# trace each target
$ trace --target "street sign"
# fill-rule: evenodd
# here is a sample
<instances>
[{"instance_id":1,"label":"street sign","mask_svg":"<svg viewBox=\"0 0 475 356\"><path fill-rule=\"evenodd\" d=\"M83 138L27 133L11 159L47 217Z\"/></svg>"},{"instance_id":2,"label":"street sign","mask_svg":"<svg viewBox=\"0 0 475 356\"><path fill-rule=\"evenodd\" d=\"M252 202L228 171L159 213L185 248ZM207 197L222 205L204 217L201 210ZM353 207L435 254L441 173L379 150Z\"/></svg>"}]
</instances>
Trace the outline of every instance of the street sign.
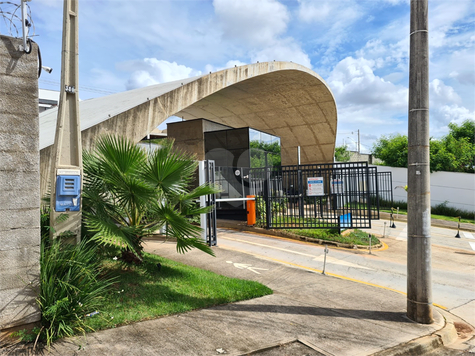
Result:
<instances>
[{"instance_id":1,"label":"street sign","mask_svg":"<svg viewBox=\"0 0 475 356\"><path fill-rule=\"evenodd\" d=\"M311 177L307 178L307 185L308 189L307 192L307 196L323 196L325 195L324 190L323 177Z\"/></svg>"}]
</instances>

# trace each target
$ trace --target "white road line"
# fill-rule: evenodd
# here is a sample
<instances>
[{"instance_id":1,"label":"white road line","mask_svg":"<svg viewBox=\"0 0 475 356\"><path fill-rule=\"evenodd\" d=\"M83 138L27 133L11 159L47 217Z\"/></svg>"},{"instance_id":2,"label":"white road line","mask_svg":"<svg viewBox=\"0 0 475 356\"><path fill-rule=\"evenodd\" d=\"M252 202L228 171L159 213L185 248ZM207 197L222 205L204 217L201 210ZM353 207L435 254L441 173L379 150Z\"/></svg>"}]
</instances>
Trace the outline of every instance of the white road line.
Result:
<instances>
[{"instance_id":1,"label":"white road line","mask_svg":"<svg viewBox=\"0 0 475 356\"><path fill-rule=\"evenodd\" d=\"M244 240L236 239L228 237L223 237L224 239L228 239L228 240L240 242L249 244L273 249L291 253L314 258L318 256L299 252L287 249L277 247L264 244L257 243Z\"/></svg>"},{"instance_id":2,"label":"white road line","mask_svg":"<svg viewBox=\"0 0 475 356\"><path fill-rule=\"evenodd\" d=\"M473 250L475 250L475 243L473 242L469 242L470 245Z\"/></svg>"},{"instance_id":3,"label":"white road line","mask_svg":"<svg viewBox=\"0 0 475 356\"><path fill-rule=\"evenodd\" d=\"M468 232L462 231L462 235L466 238L471 239L475 239L475 238L472 233Z\"/></svg>"},{"instance_id":4,"label":"white road line","mask_svg":"<svg viewBox=\"0 0 475 356\"><path fill-rule=\"evenodd\" d=\"M374 269L362 266L349 262L342 260L337 259L327 255L326 259L326 263L335 264L350 267L364 269L370 270L374 270ZM315 261L322 262L323 264L324 260L324 257L325 256L321 255L313 259Z\"/></svg>"},{"instance_id":5,"label":"white road line","mask_svg":"<svg viewBox=\"0 0 475 356\"><path fill-rule=\"evenodd\" d=\"M235 239L228 237L224 237L224 239L245 243L258 246L269 248L286 252L303 256L308 257L312 257L314 261L318 261L323 263L324 256L322 255L317 256L309 254L299 252L287 249L254 242L247 241L245 240ZM327 256L327 263L337 264L350 267L364 269L373 270L373 269L355 264L342 260L333 257Z\"/></svg>"},{"instance_id":6,"label":"white road line","mask_svg":"<svg viewBox=\"0 0 475 356\"><path fill-rule=\"evenodd\" d=\"M407 240L407 224L404 228L396 238L396 240L403 240L403 241Z\"/></svg>"}]
</instances>

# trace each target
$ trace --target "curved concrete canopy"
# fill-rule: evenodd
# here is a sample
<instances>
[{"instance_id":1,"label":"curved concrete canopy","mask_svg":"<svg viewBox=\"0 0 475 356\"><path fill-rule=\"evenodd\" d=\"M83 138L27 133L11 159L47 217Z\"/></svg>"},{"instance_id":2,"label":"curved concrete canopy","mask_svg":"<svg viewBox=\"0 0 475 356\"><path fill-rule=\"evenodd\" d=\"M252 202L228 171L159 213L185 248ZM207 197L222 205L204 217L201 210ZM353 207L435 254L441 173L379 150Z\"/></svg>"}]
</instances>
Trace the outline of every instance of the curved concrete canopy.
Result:
<instances>
[{"instance_id":1,"label":"curved concrete canopy","mask_svg":"<svg viewBox=\"0 0 475 356\"><path fill-rule=\"evenodd\" d=\"M289 62L265 62L226 69L218 72L168 83L160 84L80 102L80 112L83 147L87 149L91 147L97 135L108 132L126 136L135 141L139 141L169 117L174 115L182 117L186 120L204 118L233 127L242 127L249 126L281 137L282 149L282 164L297 164L297 147L301 145L301 164L312 163L325 163L333 161L337 122L337 114L335 100L329 88L320 76L308 68ZM40 145L43 177L50 169L49 156L55 133L57 109L52 109L40 114Z\"/></svg>"}]
</instances>

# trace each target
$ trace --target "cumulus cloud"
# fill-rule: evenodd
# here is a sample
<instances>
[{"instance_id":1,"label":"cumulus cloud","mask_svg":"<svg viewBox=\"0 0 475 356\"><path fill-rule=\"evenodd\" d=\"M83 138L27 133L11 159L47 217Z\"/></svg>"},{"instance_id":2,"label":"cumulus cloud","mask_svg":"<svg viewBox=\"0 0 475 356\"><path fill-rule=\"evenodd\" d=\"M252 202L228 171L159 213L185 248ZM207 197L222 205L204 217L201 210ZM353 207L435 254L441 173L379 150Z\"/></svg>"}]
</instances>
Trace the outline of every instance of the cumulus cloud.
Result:
<instances>
[{"instance_id":1,"label":"cumulus cloud","mask_svg":"<svg viewBox=\"0 0 475 356\"><path fill-rule=\"evenodd\" d=\"M429 96L432 103L430 104L440 105L444 103L455 103L460 104L461 100L460 96L456 93L453 87L445 85L445 83L438 79L434 79L429 85L430 92Z\"/></svg>"},{"instance_id":2,"label":"cumulus cloud","mask_svg":"<svg viewBox=\"0 0 475 356\"><path fill-rule=\"evenodd\" d=\"M451 122L459 124L468 119L474 120L475 116L475 112L470 110L462 104L462 100L454 88L445 84L442 80L434 79L429 85L430 110L431 130L432 134L439 136L448 132L447 125Z\"/></svg>"},{"instance_id":3,"label":"cumulus cloud","mask_svg":"<svg viewBox=\"0 0 475 356\"><path fill-rule=\"evenodd\" d=\"M180 79L196 76L201 74L201 71L198 71L184 65L177 64L176 62L170 62L163 60L159 60L155 58L146 58L143 60L138 60L126 62L117 66L122 70L132 72L126 83L126 89L128 90L151 85L168 82Z\"/></svg>"},{"instance_id":4,"label":"cumulus cloud","mask_svg":"<svg viewBox=\"0 0 475 356\"><path fill-rule=\"evenodd\" d=\"M277 60L275 61L289 61L300 64L309 68L311 68L311 62L309 57L302 49L298 44L289 40L284 40L271 47L268 47L256 52L251 55L251 61L254 63L258 61L260 62Z\"/></svg>"},{"instance_id":5,"label":"cumulus cloud","mask_svg":"<svg viewBox=\"0 0 475 356\"><path fill-rule=\"evenodd\" d=\"M213 0L216 15L225 37L230 39L249 43L252 45L264 45L275 40L280 35L286 31L290 16L286 6L275 0L259 0L261 1L249 0L232 1L228 0Z\"/></svg>"},{"instance_id":6,"label":"cumulus cloud","mask_svg":"<svg viewBox=\"0 0 475 356\"><path fill-rule=\"evenodd\" d=\"M237 66L242 66L248 64L238 60L229 60L224 66L216 67L210 64L207 64L205 67L205 73L214 72L229 68L231 68Z\"/></svg>"},{"instance_id":7,"label":"cumulus cloud","mask_svg":"<svg viewBox=\"0 0 475 356\"><path fill-rule=\"evenodd\" d=\"M402 86L398 86L375 75L373 70L376 68L377 64L374 60L369 60L362 58L347 57L338 63L329 77L327 81L337 99L338 104L345 106L365 106L369 105L390 108L397 110L407 109L407 89Z\"/></svg>"}]
</instances>

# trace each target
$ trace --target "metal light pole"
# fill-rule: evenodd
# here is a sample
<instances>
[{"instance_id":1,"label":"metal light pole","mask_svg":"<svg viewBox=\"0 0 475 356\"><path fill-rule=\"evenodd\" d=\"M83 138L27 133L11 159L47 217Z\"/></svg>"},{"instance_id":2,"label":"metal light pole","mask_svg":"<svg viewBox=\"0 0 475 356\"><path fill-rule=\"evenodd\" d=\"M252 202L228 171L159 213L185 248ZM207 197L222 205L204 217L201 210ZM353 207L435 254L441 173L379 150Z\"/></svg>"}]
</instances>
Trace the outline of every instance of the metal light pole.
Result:
<instances>
[{"instance_id":1,"label":"metal light pole","mask_svg":"<svg viewBox=\"0 0 475 356\"><path fill-rule=\"evenodd\" d=\"M433 322L431 268L431 243L430 234L431 218L430 195L430 167L429 144L429 109L428 32L428 0L411 0L410 33L409 101L408 124L408 216L407 275L407 315L411 320L428 325Z\"/></svg>"},{"instance_id":2,"label":"metal light pole","mask_svg":"<svg viewBox=\"0 0 475 356\"><path fill-rule=\"evenodd\" d=\"M53 148L53 159L51 179L51 212L50 225L54 228L51 232L51 237L65 235L79 242L81 229L81 201L82 179L82 156L81 135L79 115L78 70L78 0L64 0L63 19L61 85L55 140ZM67 215L67 220L61 217Z\"/></svg>"}]
</instances>

